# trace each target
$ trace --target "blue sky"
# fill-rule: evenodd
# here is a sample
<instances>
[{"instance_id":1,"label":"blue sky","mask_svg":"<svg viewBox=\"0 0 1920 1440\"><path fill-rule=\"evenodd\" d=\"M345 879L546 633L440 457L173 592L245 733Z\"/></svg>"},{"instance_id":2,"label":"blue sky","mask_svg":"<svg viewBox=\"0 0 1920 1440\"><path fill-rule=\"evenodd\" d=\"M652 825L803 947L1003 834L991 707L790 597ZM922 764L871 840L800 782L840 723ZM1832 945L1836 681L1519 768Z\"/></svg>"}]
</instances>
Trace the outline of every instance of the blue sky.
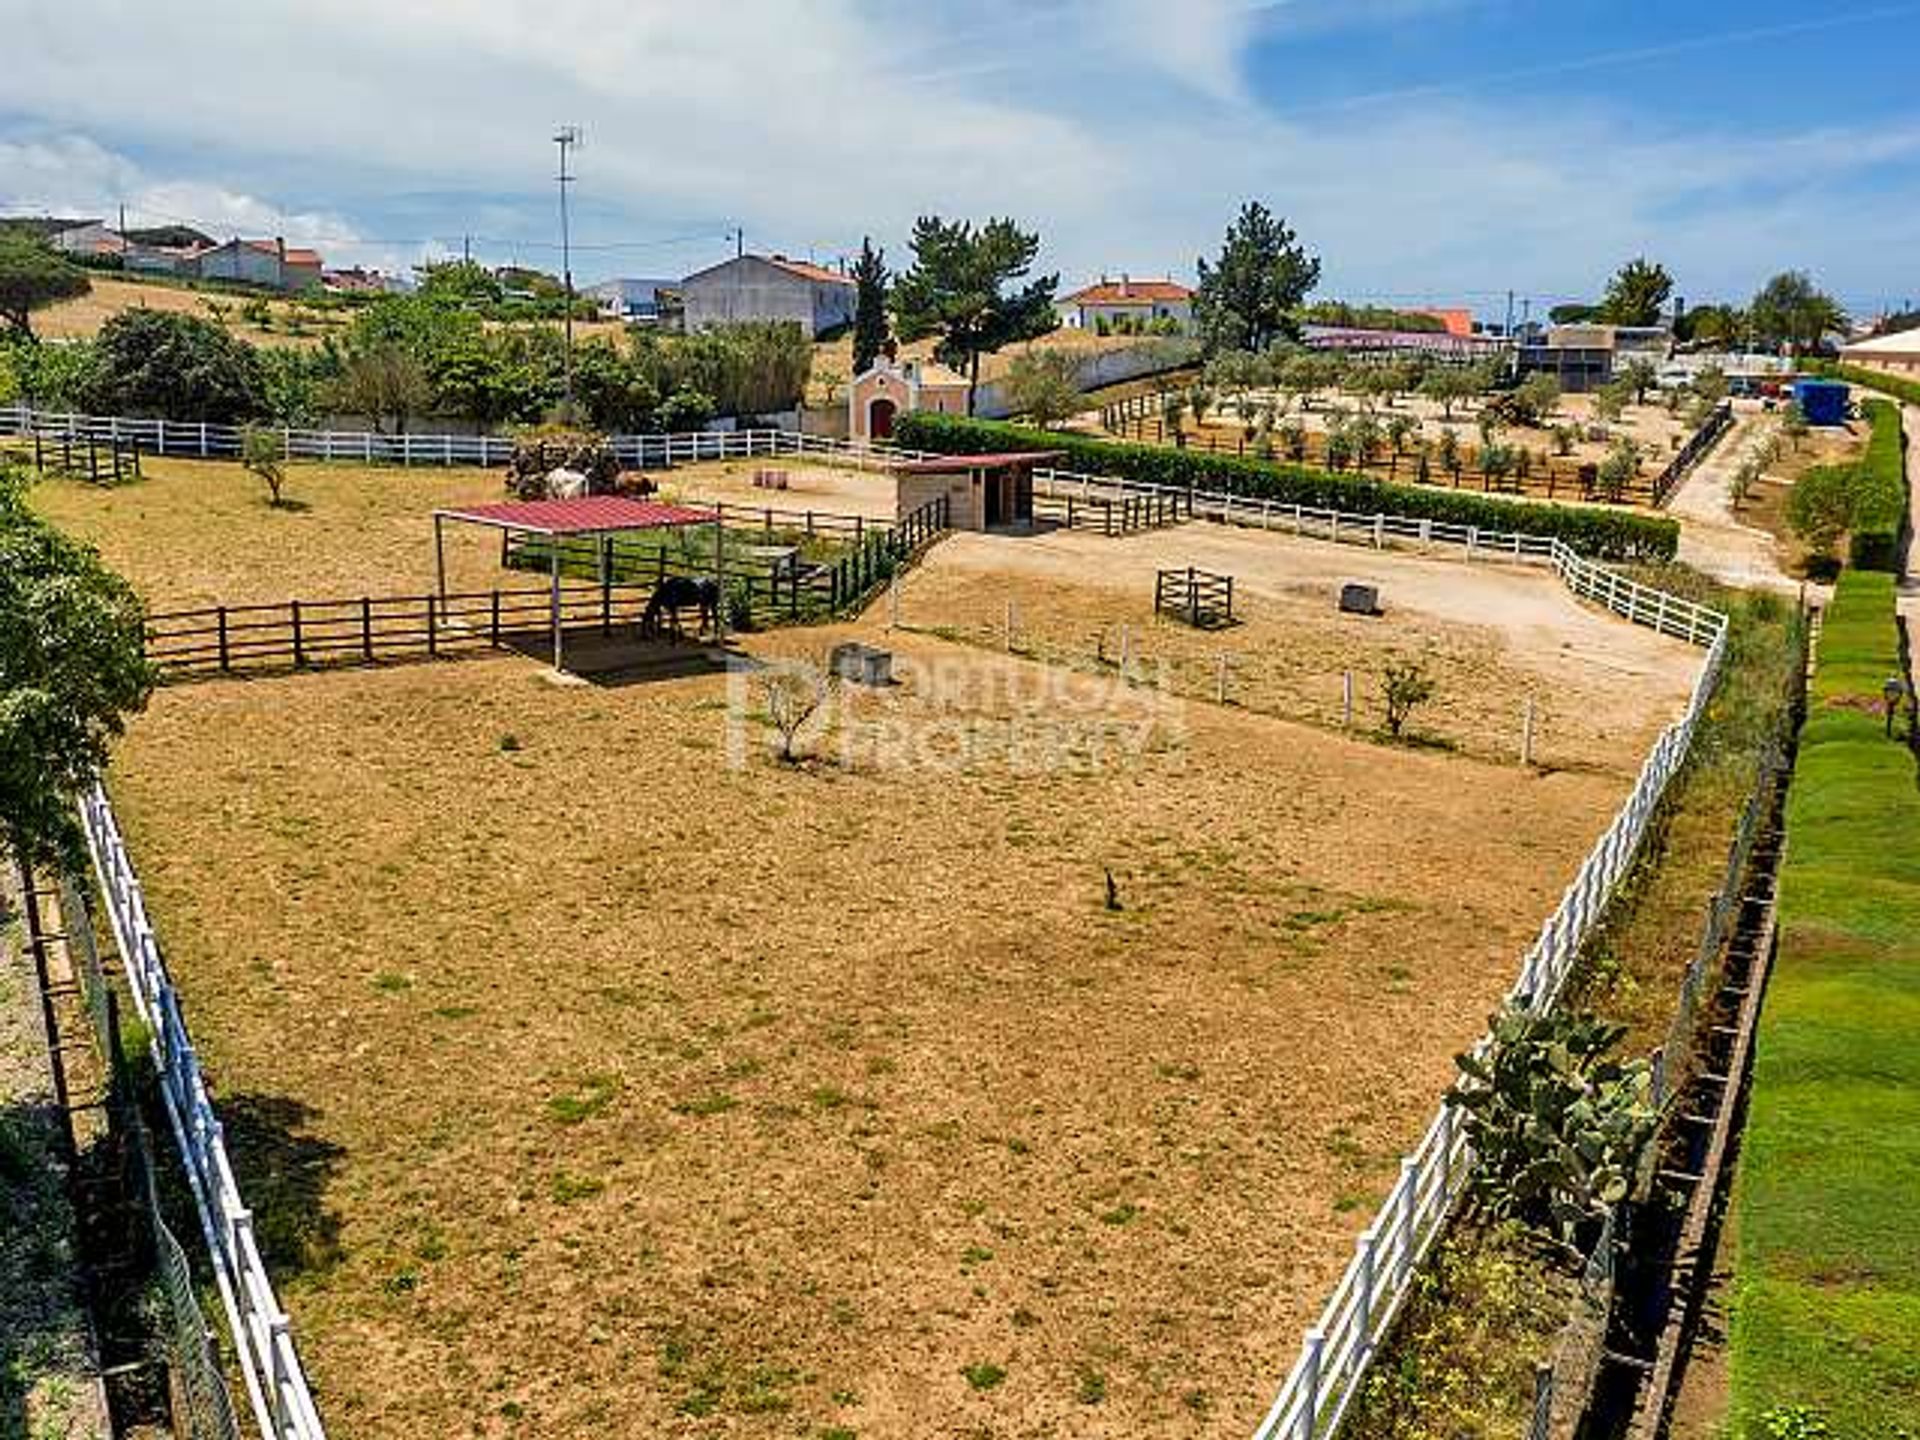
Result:
<instances>
[{"instance_id":1,"label":"blue sky","mask_svg":"<svg viewBox=\"0 0 1920 1440\"><path fill-rule=\"evenodd\" d=\"M1540 305L1595 292L1618 262L1642 251L1668 263L1689 299L1744 298L1774 269L1801 266L1863 314L1920 291L1920 107L1911 78L1920 55L1920 3L1651 0L986 0L907 7L875 0L732 0L724 6L639 0L201 0L192 13L130 0L0 0L10 75L0 91L0 210L130 212L318 244L332 258L401 266L473 243L485 259L555 263L551 129L579 121L590 141L578 159L578 276L678 274L728 254L727 231L743 224L751 246L832 260L870 233L898 258L915 213L1011 214L1042 230L1046 264L1073 284L1101 272L1188 275L1243 199L1259 198L1290 219L1325 261L1324 294L1471 304L1497 315L1509 287Z\"/></svg>"}]
</instances>

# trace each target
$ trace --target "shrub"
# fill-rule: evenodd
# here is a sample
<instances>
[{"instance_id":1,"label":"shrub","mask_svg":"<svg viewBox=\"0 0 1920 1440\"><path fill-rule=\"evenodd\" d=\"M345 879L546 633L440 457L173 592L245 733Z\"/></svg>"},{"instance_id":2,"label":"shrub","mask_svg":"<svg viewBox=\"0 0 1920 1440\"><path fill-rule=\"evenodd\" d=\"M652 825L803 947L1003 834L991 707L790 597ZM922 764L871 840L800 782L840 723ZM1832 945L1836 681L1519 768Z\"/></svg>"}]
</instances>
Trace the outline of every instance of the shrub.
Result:
<instances>
[{"instance_id":1,"label":"shrub","mask_svg":"<svg viewBox=\"0 0 1920 1440\"><path fill-rule=\"evenodd\" d=\"M920 412L900 416L896 435L902 446L940 453L973 453L1014 450L1063 451L1066 468L1165 486L1367 514L1380 513L1559 538L1582 553L1596 558L1633 561L1671 559L1677 550L1678 523L1664 516L1612 513L1580 507L1506 500L1397 485L1362 476L1341 476L1296 463L1274 465L1258 459L1104 440L1067 432L1041 432L1003 423ZM1445 431L1440 458L1445 462Z\"/></svg>"},{"instance_id":2,"label":"shrub","mask_svg":"<svg viewBox=\"0 0 1920 1440\"><path fill-rule=\"evenodd\" d=\"M281 434L270 429L248 426L243 429L241 440L241 457L243 467L262 481L268 489L270 507L282 507L285 475L284 461L285 457Z\"/></svg>"},{"instance_id":3,"label":"shrub","mask_svg":"<svg viewBox=\"0 0 1920 1440\"><path fill-rule=\"evenodd\" d=\"M1540 1016L1511 1005L1492 1019L1492 1045L1484 1056L1457 1055L1460 1075L1445 1099L1464 1113L1467 1134L1479 1159L1471 1183L1474 1195L1495 1217L1516 1219L1569 1248L1577 1247L1609 1209L1627 1199L1652 1138L1657 1113L1651 1104L1651 1071L1645 1060L1624 1064L1605 1058L1625 1035L1625 1027L1558 1012Z\"/></svg>"},{"instance_id":4,"label":"shrub","mask_svg":"<svg viewBox=\"0 0 1920 1440\"><path fill-rule=\"evenodd\" d=\"M1864 407L1873 430L1864 458L1855 469L1849 561L1857 568L1895 572L1899 567L1899 540L1908 505L1902 424L1899 408L1886 400L1869 400Z\"/></svg>"},{"instance_id":5,"label":"shrub","mask_svg":"<svg viewBox=\"0 0 1920 1440\"><path fill-rule=\"evenodd\" d=\"M1424 665L1418 661L1388 660L1383 671L1383 691L1385 707L1385 722L1388 734L1395 739L1401 738L1406 723L1417 706L1431 699L1435 686Z\"/></svg>"}]
</instances>

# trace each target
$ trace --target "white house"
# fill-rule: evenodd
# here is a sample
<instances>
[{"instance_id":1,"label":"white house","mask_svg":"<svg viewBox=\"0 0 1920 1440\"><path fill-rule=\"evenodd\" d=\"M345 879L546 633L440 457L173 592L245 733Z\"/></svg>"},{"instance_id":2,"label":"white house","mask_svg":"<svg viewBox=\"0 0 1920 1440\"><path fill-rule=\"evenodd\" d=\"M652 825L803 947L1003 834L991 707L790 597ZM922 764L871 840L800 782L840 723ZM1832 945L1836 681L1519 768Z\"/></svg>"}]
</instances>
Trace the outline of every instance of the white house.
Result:
<instances>
[{"instance_id":1,"label":"white house","mask_svg":"<svg viewBox=\"0 0 1920 1440\"><path fill-rule=\"evenodd\" d=\"M123 237L98 220L63 222L61 228L51 233L48 242L55 251L77 258L89 259L123 255L128 247Z\"/></svg>"},{"instance_id":2,"label":"white house","mask_svg":"<svg viewBox=\"0 0 1920 1440\"><path fill-rule=\"evenodd\" d=\"M1920 329L1896 332L1853 342L1842 347L1839 353L1843 363L1875 369L1886 373L1910 375L1920 373Z\"/></svg>"},{"instance_id":3,"label":"white house","mask_svg":"<svg viewBox=\"0 0 1920 1440\"><path fill-rule=\"evenodd\" d=\"M800 323L812 337L853 323L856 287L852 279L820 266L777 255L741 255L688 276L680 283L685 329L690 332L729 324L763 321L790 321Z\"/></svg>"},{"instance_id":4,"label":"white house","mask_svg":"<svg viewBox=\"0 0 1920 1440\"><path fill-rule=\"evenodd\" d=\"M283 239L263 240L234 239L199 253L194 260L194 272L199 278L223 280L278 290L289 293L322 287L323 268L320 254L310 249L288 248Z\"/></svg>"},{"instance_id":5,"label":"white house","mask_svg":"<svg viewBox=\"0 0 1920 1440\"><path fill-rule=\"evenodd\" d=\"M645 324L658 322L661 317L661 293L677 290L678 281L664 279L624 278L610 279L587 288L581 293L598 304L601 314L606 318Z\"/></svg>"},{"instance_id":6,"label":"white house","mask_svg":"<svg viewBox=\"0 0 1920 1440\"><path fill-rule=\"evenodd\" d=\"M1171 322L1177 333L1188 334L1193 328L1193 291L1170 279L1134 279L1124 273L1116 282L1102 275L1100 282L1063 297L1057 306L1066 325L1090 330L1099 329L1102 321L1112 328L1134 329L1143 333Z\"/></svg>"}]
</instances>

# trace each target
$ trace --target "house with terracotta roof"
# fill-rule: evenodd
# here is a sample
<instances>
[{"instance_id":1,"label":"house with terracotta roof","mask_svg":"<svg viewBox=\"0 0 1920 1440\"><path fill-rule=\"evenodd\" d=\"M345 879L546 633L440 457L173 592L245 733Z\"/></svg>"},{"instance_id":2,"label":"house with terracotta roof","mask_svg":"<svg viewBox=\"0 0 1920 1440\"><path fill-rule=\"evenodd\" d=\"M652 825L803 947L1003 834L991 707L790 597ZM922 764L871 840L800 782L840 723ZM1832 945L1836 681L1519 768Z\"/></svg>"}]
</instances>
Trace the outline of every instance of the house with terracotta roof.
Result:
<instances>
[{"instance_id":1,"label":"house with terracotta roof","mask_svg":"<svg viewBox=\"0 0 1920 1440\"><path fill-rule=\"evenodd\" d=\"M1193 291L1170 279L1135 279L1124 273L1115 281L1103 275L1099 282L1061 298L1057 306L1064 325L1091 330L1107 329L1145 333L1172 328L1175 333L1189 334L1193 327Z\"/></svg>"},{"instance_id":2,"label":"house with terracotta roof","mask_svg":"<svg viewBox=\"0 0 1920 1440\"><path fill-rule=\"evenodd\" d=\"M685 329L690 332L731 324L767 321L799 322L814 339L853 323L856 287L849 277L810 262L791 259L778 253L770 255L743 254L688 276L680 284Z\"/></svg>"},{"instance_id":3,"label":"house with terracotta roof","mask_svg":"<svg viewBox=\"0 0 1920 1440\"><path fill-rule=\"evenodd\" d=\"M323 260L316 250L288 247L284 239L244 240L237 238L198 253L193 260L193 274L199 278L244 284L291 293L323 287Z\"/></svg>"}]
</instances>

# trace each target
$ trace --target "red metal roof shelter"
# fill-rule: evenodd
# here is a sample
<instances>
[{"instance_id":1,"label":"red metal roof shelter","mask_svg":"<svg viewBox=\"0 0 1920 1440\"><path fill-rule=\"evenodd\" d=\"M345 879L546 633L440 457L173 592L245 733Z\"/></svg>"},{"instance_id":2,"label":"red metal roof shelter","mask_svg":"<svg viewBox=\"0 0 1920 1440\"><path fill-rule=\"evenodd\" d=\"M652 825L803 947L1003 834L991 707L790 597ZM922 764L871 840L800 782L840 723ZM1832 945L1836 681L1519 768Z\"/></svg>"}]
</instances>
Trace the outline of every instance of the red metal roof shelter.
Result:
<instances>
[{"instance_id":1,"label":"red metal roof shelter","mask_svg":"<svg viewBox=\"0 0 1920 1440\"><path fill-rule=\"evenodd\" d=\"M444 602L447 595L443 530L444 521L473 524L551 539L586 536L605 537L622 532L712 524L715 528L715 576L723 575L723 529L720 512L619 495L598 495L573 498L493 502L433 511L438 594ZM561 588L561 546L550 546L553 662L556 671L564 669ZM602 584L609 578L610 546L604 542L598 549ZM720 640L725 641L724 606L717 621Z\"/></svg>"},{"instance_id":2,"label":"red metal roof shelter","mask_svg":"<svg viewBox=\"0 0 1920 1440\"><path fill-rule=\"evenodd\" d=\"M619 495L599 495L576 498L496 502L435 511L435 518L480 524L517 532L550 536L589 535L714 523L720 518L717 512Z\"/></svg>"}]
</instances>

